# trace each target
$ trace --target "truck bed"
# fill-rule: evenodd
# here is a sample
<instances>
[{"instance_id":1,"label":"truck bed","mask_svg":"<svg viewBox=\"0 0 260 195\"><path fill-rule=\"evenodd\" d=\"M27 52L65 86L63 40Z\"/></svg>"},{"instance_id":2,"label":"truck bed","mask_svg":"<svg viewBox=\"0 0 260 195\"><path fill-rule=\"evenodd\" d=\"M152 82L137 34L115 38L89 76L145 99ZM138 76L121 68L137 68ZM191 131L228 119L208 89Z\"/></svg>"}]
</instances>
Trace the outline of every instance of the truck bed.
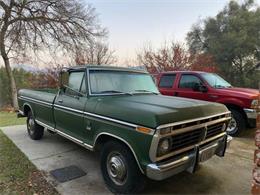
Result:
<instances>
[{"instance_id":1,"label":"truck bed","mask_svg":"<svg viewBox=\"0 0 260 195\"><path fill-rule=\"evenodd\" d=\"M38 121L38 120L49 125L49 126L54 128L55 126L53 111L53 104L56 97L56 94L57 90L43 89L37 90L21 89L23 90L19 90L18 96L19 108L20 111L27 115L27 109L29 110L33 110L33 114L36 120Z\"/></svg>"}]
</instances>

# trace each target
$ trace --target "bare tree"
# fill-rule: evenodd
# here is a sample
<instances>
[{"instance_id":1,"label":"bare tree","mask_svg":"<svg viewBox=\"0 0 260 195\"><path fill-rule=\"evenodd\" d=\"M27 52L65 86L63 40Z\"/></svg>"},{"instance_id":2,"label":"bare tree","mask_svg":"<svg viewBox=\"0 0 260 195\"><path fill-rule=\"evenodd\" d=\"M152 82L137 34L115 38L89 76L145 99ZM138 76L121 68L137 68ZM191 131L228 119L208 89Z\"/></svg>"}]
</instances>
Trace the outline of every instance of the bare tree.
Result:
<instances>
[{"instance_id":1,"label":"bare tree","mask_svg":"<svg viewBox=\"0 0 260 195\"><path fill-rule=\"evenodd\" d=\"M17 93L15 80L10 65L10 59L20 55L28 53L30 51L34 51L50 49L67 49L71 50L92 40L98 36L103 36L107 33L98 24L97 18L95 14L95 10L89 5L85 5L79 0L0 0L0 50L10 82L12 97L12 102L15 109L18 109L17 98Z\"/></svg>"},{"instance_id":2,"label":"bare tree","mask_svg":"<svg viewBox=\"0 0 260 195\"><path fill-rule=\"evenodd\" d=\"M92 41L87 47L83 47L76 50L75 59L75 63L79 65L90 64L100 65L105 64L111 64L116 63L117 60L115 56L115 51L110 49L108 45L108 44L105 43L100 41Z\"/></svg>"},{"instance_id":3,"label":"bare tree","mask_svg":"<svg viewBox=\"0 0 260 195\"><path fill-rule=\"evenodd\" d=\"M150 46L152 45L145 46L142 50L142 51L137 54L137 58L140 64L145 66L149 72L157 73L157 72L173 70L179 70L184 69L188 66L190 65L190 59L191 61L189 54L186 50L182 44L176 43L172 40L169 44L165 42L162 47L156 50L155 50Z\"/></svg>"}]
</instances>

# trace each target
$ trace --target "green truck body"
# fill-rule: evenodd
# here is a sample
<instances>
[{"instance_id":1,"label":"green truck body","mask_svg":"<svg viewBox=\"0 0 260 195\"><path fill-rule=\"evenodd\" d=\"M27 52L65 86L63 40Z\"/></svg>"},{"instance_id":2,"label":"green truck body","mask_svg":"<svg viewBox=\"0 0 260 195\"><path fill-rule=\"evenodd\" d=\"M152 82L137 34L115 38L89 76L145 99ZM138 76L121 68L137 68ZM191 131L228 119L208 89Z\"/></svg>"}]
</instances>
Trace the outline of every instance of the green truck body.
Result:
<instances>
[{"instance_id":1,"label":"green truck body","mask_svg":"<svg viewBox=\"0 0 260 195\"><path fill-rule=\"evenodd\" d=\"M60 88L57 93L50 91L42 91L22 89L18 94L20 114L28 117L27 123L29 135L34 139L41 139L41 135L35 134L41 126L73 141L90 150L100 150L108 142L117 142L129 150L141 174L155 180L162 180L184 170L194 172L198 163L206 160L215 154L223 157L230 138L225 131L230 118L230 114L226 107L221 104L182 98L159 95L150 82L148 72L123 68L86 66L71 68L65 71L69 74L69 84ZM122 163L124 159L115 155L108 164L112 167L108 175L111 181L104 178L112 192L126 193L136 191L134 181L128 181L130 174L122 184L123 175L127 175L131 171L126 171L127 164ZM136 80L141 80L135 91L124 91L124 84L130 88L131 76ZM122 91L112 90L107 80L111 74L112 84L121 87ZM121 84L114 78L124 73ZM109 90L105 91L93 92L103 87L108 85ZM77 79L82 77L80 87L76 87ZM151 91L144 87L143 81L149 84ZM204 150L209 152L203 155ZM103 84L99 83L104 79ZM127 181L132 184L127 185ZM100 77L107 74L108 76ZM129 76L129 80L125 81Z\"/></svg>"}]
</instances>

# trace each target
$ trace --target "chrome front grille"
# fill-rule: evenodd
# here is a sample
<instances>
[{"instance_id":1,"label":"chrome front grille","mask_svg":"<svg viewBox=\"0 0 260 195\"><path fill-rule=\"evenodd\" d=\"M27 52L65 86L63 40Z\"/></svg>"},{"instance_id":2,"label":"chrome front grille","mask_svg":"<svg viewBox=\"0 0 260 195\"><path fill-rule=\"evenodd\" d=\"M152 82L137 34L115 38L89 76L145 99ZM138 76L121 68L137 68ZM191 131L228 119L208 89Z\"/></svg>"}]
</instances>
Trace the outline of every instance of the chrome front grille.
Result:
<instances>
[{"instance_id":1,"label":"chrome front grille","mask_svg":"<svg viewBox=\"0 0 260 195\"><path fill-rule=\"evenodd\" d=\"M158 130L153 140L153 144L155 144L158 148L158 144L161 139L169 139L171 143L170 144L170 149L168 153L161 155L157 153L157 150L150 150L151 159L154 159L155 161L159 161L167 158L184 152L190 150L196 146L194 145L201 145L225 135L225 128L223 128L224 123L226 126L231 118L230 111L222 114L217 115L203 118L199 118L191 120L177 122L169 124L162 125L157 128Z\"/></svg>"},{"instance_id":2,"label":"chrome front grille","mask_svg":"<svg viewBox=\"0 0 260 195\"><path fill-rule=\"evenodd\" d=\"M185 147L199 143L202 137L203 129L198 129L193 131L187 132L173 136L171 138L172 146L172 150L174 150L174 151L182 148Z\"/></svg>"},{"instance_id":3,"label":"chrome front grille","mask_svg":"<svg viewBox=\"0 0 260 195\"><path fill-rule=\"evenodd\" d=\"M208 126L207 129L206 139L207 139L221 133L223 130L222 128L225 123L221 122L223 123L219 123L212 125Z\"/></svg>"}]
</instances>

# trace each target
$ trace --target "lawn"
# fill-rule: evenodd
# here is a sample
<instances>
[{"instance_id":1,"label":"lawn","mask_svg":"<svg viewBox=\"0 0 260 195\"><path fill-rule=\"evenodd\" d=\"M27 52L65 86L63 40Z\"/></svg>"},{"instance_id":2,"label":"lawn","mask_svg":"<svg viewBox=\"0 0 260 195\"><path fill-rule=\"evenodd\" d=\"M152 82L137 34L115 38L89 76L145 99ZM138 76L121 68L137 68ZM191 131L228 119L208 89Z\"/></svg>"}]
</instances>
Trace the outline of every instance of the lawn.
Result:
<instances>
[{"instance_id":1,"label":"lawn","mask_svg":"<svg viewBox=\"0 0 260 195\"><path fill-rule=\"evenodd\" d=\"M0 194L49 194L58 194L54 187L47 182L44 178L43 173L39 171L19 149L5 136L1 130L0 131ZM16 118L16 113L0 112L0 126L5 126L25 124L25 118Z\"/></svg>"},{"instance_id":2,"label":"lawn","mask_svg":"<svg viewBox=\"0 0 260 195\"><path fill-rule=\"evenodd\" d=\"M0 129L0 171L1 169L0 176L0 194L57 194L55 188L48 183L44 178L41 172L36 169L36 168L20 150L5 136Z\"/></svg>"},{"instance_id":3,"label":"lawn","mask_svg":"<svg viewBox=\"0 0 260 195\"><path fill-rule=\"evenodd\" d=\"M1 110L0 115L0 127L15 125L20 125L25 124L26 118L17 118L16 113L14 112L2 112Z\"/></svg>"}]
</instances>

